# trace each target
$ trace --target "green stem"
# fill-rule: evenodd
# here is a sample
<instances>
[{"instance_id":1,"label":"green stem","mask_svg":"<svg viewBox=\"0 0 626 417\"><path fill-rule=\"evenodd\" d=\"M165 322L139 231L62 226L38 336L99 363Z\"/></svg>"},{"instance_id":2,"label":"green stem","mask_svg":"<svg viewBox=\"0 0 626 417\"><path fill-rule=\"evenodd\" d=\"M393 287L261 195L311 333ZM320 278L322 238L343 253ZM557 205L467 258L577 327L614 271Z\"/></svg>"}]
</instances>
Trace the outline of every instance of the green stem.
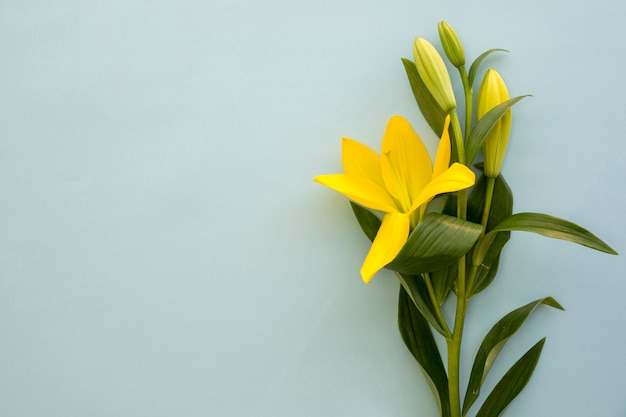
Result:
<instances>
[{"instance_id":1,"label":"green stem","mask_svg":"<svg viewBox=\"0 0 626 417\"><path fill-rule=\"evenodd\" d=\"M478 266L474 265L473 264L468 275L468 277L466 285L466 297L468 300L471 298L473 291L473 287L476 275L478 268Z\"/></svg>"},{"instance_id":2,"label":"green stem","mask_svg":"<svg viewBox=\"0 0 626 417\"><path fill-rule=\"evenodd\" d=\"M448 383L451 413L451 417L461 417L460 390L459 372L460 366L460 354L467 303L466 294L466 257L464 256L459 259L458 265L457 286L457 302L454 327L451 339L448 340ZM467 215L467 190L460 190L457 196L457 216L461 219L466 219Z\"/></svg>"},{"instance_id":3,"label":"green stem","mask_svg":"<svg viewBox=\"0 0 626 417\"><path fill-rule=\"evenodd\" d=\"M457 216L459 219L466 220L467 216L467 190L461 190L457 192Z\"/></svg>"},{"instance_id":4,"label":"green stem","mask_svg":"<svg viewBox=\"0 0 626 417\"><path fill-rule=\"evenodd\" d=\"M467 307L466 286L466 257L464 256L458 261L458 272L456 284L457 301L453 333L447 344L448 362L448 383L451 417L461 417L460 384L460 357L464 325ZM468 137L471 131L472 113L472 99L473 93L464 66L460 66L459 70L464 88L466 106L465 125L465 133ZM455 138L458 162L465 165L466 161L464 145L464 139L462 135L460 123L456 109L450 113L452 127ZM464 220L467 218L467 190L460 190L457 195L457 217Z\"/></svg>"},{"instance_id":5,"label":"green stem","mask_svg":"<svg viewBox=\"0 0 626 417\"><path fill-rule=\"evenodd\" d=\"M471 132L472 117L473 105L472 98L473 100L473 89L469 82L468 76L464 66L458 68L461 80L463 85L465 97L465 129L466 141L469 136Z\"/></svg>"},{"instance_id":6,"label":"green stem","mask_svg":"<svg viewBox=\"0 0 626 417\"><path fill-rule=\"evenodd\" d=\"M465 256L459 263L459 273L457 281L457 302L454 328L451 340L447 342L448 352L448 383L451 413L451 417L461 417L460 388L460 382L459 377L460 371L460 356L463 332L467 304L465 282Z\"/></svg>"},{"instance_id":7,"label":"green stem","mask_svg":"<svg viewBox=\"0 0 626 417\"><path fill-rule=\"evenodd\" d=\"M434 310L437 319L441 327L448 333L450 333L449 328L440 308L440 305L436 296L431 280L429 273L424 273L423 275Z\"/></svg>"},{"instance_id":8,"label":"green stem","mask_svg":"<svg viewBox=\"0 0 626 417\"><path fill-rule=\"evenodd\" d=\"M450 121L454 136L457 154L458 163L465 164L465 153L463 136L461 130L460 122L458 116L456 108L450 111Z\"/></svg>"},{"instance_id":9,"label":"green stem","mask_svg":"<svg viewBox=\"0 0 626 417\"><path fill-rule=\"evenodd\" d=\"M495 185L495 178L491 177L486 177L486 188L484 204L482 218L481 223L483 227L483 233L487 232L486 231L487 225L490 213Z\"/></svg>"}]
</instances>

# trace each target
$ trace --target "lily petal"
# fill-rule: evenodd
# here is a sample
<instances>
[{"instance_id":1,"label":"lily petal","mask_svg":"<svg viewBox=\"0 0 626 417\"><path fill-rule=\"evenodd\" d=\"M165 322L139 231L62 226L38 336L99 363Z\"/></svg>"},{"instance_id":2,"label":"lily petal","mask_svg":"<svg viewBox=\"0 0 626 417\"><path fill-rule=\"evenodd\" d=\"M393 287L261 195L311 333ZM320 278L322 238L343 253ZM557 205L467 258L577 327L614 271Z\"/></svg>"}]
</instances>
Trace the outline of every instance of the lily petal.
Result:
<instances>
[{"instance_id":1,"label":"lily petal","mask_svg":"<svg viewBox=\"0 0 626 417\"><path fill-rule=\"evenodd\" d=\"M430 182L432 174L432 164L426 148L407 120L400 116L393 116L388 123L383 139L381 165L382 174L386 187L390 194L398 200L405 211L411 206L411 202L420 192L425 185Z\"/></svg>"},{"instance_id":2,"label":"lily petal","mask_svg":"<svg viewBox=\"0 0 626 417\"><path fill-rule=\"evenodd\" d=\"M380 227L361 269L361 276L365 283L368 283L376 273L395 258L408 239L409 229L409 215L402 213L389 213L384 216Z\"/></svg>"},{"instance_id":3,"label":"lily petal","mask_svg":"<svg viewBox=\"0 0 626 417\"><path fill-rule=\"evenodd\" d=\"M381 171L381 158L377 153L367 146L359 142L349 138L344 137L342 140L342 163L345 174L368 178L384 188L384 184Z\"/></svg>"},{"instance_id":4,"label":"lily petal","mask_svg":"<svg viewBox=\"0 0 626 417\"><path fill-rule=\"evenodd\" d=\"M451 150L451 145L449 131L450 117L451 116L447 115L444 122L444 126L443 130L437 151L434 164L432 177L433 179L440 175L447 170L450 164Z\"/></svg>"},{"instance_id":5,"label":"lily petal","mask_svg":"<svg viewBox=\"0 0 626 417\"><path fill-rule=\"evenodd\" d=\"M475 182L475 174L466 166L455 162L451 167L437 177L433 179L433 181L426 185L418 197L414 201L410 211L413 211L423 204L429 201L436 196L444 193L457 191L471 187Z\"/></svg>"},{"instance_id":6,"label":"lily petal","mask_svg":"<svg viewBox=\"0 0 626 417\"><path fill-rule=\"evenodd\" d=\"M331 174L329 175L321 175L314 178L315 181L343 194L354 201L362 205L371 209L387 212L399 212L395 203L387 191L373 181L363 177L352 176L345 174Z\"/></svg>"}]
</instances>

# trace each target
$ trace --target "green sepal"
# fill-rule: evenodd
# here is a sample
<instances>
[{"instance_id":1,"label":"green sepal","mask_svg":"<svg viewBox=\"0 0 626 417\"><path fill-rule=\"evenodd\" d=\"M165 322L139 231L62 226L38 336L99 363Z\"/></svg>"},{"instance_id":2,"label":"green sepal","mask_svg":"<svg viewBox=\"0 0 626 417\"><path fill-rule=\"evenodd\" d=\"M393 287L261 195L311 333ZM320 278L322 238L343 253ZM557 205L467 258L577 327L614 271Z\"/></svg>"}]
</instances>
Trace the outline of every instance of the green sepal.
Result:
<instances>
[{"instance_id":1,"label":"green sepal","mask_svg":"<svg viewBox=\"0 0 626 417\"><path fill-rule=\"evenodd\" d=\"M479 68L482 62L491 54L495 52L509 52L504 49L495 48L486 51L482 53L479 57L477 57L471 65L469 70L468 77L470 87L472 86L476 75Z\"/></svg>"},{"instance_id":2,"label":"green sepal","mask_svg":"<svg viewBox=\"0 0 626 417\"><path fill-rule=\"evenodd\" d=\"M467 258L470 264L476 260L477 255L483 256L480 262L476 263L477 268L472 287L466 290L469 297L473 296L488 287L495 277L498 269L501 251L510 238L510 232L502 232L493 236L488 234L479 239L471 257ZM513 206L513 194L503 176L499 175L494 181L494 189L491 208L486 228L487 232L512 214ZM475 185L468 199L468 220L480 223L484 206L487 179L486 175L481 175ZM477 254L482 249L483 253ZM485 243L490 243L486 247Z\"/></svg>"},{"instance_id":3,"label":"green sepal","mask_svg":"<svg viewBox=\"0 0 626 417\"><path fill-rule=\"evenodd\" d=\"M481 118L478 121L470 133L469 137L465 144L466 164L471 165L482 146L487 136L495 125L510 108L528 95L512 98L494 107Z\"/></svg>"},{"instance_id":4,"label":"green sepal","mask_svg":"<svg viewBox=\"0 0 626 417\"><path fill-rule=\"evenodd\" d=\"M442 417L450 417L450 412L448 382L447 376L440 353L427 320L423 316L415 307L404 288L400 287L398 310L398 324L401 336L408 349L415 358L432 390Z\"/></svg>"},{"instance_id":5,"label":"green sepal","mask_svg":"<svg viewBox=\"0 0 626 417\"><path fill-rule=\"evenodd\" d=\"M610 254L617 254L617 252L596 236L587 230L569 221L549 215L538 213L519 213L510 216L496 226L490 233L506 231L522 231L533 232L547 237L569 241L603 252Z\"/></svg>"},{"instance_id":6,"label":"green sepal","mask_svg":"<svg viewBox=\"0 0 626 417\"><path fill-rule=\"evenodd\" d=\"M461 257L470 251L482 233L482 226L475 223L438 213L427 213L410 235L406 243L392 262L385 267L398 272L412 275L434 271L445 267L455 262Z\"/></svg>"},{"instance_id":7,"label":"green sepal","mask_svg":"<svg viewBox=\"0 0 626 417\"><path fill-rule=\"evenodd\" d=\"M544 304L559 309L563 310L563 307L555 300L551 296L532 302L509 313L500 320L493 326L484 339L478 351L474 361L463 405L463 414L464 416L479 396L482 384L491 367L501 350L512 335L516 333L530 315L539 305Z\"/></svg>"},{"instance_id":8,"label":"green sepal","mask_svg":"<svg viewBox=\"0 0 626 417\"><path fill-rule=\"evenodd\" d=\"M509 370L501 379L487 398L475 417L500 417L506 408L511 402L524 388L530 379L538 361L546 338L543 338L523 355Z\"/></svg>"}]
</instances>

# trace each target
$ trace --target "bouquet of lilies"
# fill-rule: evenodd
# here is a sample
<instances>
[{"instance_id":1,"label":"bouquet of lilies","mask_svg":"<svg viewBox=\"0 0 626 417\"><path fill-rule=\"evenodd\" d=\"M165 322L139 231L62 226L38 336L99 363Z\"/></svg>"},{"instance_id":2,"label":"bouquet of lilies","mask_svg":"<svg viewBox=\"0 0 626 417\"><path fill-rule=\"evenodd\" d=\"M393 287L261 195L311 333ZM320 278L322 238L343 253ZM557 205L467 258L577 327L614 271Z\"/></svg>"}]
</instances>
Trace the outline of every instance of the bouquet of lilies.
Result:
<instances>
[{"instance_id":1,"label":"bouquet of lilies","mask_svg":"<svg viewBox=\"0 0 626 417\"><path fill-rule=\"evenodd\" d=\"M348 197L358 223L372 244L359 273L367 284L382 268L394 271L400 282L398 320L401 337L419 365L431 388L442 417L465 417L479 398L484 380L503 346L538 306L545 305L560 309L561 305L551 297L536 300L514 310L499 320L486 335L477 350L463 398L459 380L460 356L467 306L474 296L489 286L496 276L501 253L512 231L533 232L544 236L571 241L609 254L617 254L612 248L587 230L566 220L540 213L513 213L512 191L500 172L511 130L513 106L526 96L510 98L506 85L496 70L488 68L474 97L474 82L482 63L493 53L504 50L492 48L476 58L467 71L463 46L458 35L448 23L440 22L438 27L441 44L449 62L458 72L462 86L464 105L463 126L457 110L457 102L446 64L434 46L425 39L417 38L414 42L414 60L402 59L417 104L427 123L441 137L433 163L420 138L405 118L394 115L387 124L380 154L353 139L342 138L342 162L344 173L318 176L314 180ZM531 347L504 375L472 415L479 417L498 417L527 384L538 361L545 338ZM453 294L456 301L454 318L445 318L441 306ZM435 338L437 334L445 340L446 352L442 355ZM440 200L439 209L430 204L435 198ZM482 150L482 163L475 162Z\"/></svg>"}]
</instances>

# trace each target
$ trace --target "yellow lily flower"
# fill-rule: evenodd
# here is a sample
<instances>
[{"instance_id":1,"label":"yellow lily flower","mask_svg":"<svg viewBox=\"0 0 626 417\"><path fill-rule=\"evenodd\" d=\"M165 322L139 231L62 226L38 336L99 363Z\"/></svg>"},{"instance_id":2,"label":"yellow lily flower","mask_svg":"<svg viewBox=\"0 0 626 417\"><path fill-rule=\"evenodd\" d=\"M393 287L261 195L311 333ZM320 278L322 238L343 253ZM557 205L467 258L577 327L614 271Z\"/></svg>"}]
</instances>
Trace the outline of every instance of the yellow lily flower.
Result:
<instances>
[{"instance_id":1,"label":"yellow lily flower","mask_svg":"<svg viewBox=\"0 0 626 417\"><path fill-rule=\"evenodd\" d=\"M449 167L451 148L448 130L449 116L445 120L444 130L439 145L435 160L434 167L424 145L407 120L400 116L393 116L388 123L383 139L381 156L365 145L348 138L342 138L342 162L344 174L318 175L314 180L343 194L355 202L371 209L384 212L381 226L364 261L360 273L367 284L375 274L393 260L407 241L411 229L415 227L425 210L427 203L439 194L461 190L472 186L475 181L474 173L465 166L456 162Z\"/></svg>"}]
</instances>

